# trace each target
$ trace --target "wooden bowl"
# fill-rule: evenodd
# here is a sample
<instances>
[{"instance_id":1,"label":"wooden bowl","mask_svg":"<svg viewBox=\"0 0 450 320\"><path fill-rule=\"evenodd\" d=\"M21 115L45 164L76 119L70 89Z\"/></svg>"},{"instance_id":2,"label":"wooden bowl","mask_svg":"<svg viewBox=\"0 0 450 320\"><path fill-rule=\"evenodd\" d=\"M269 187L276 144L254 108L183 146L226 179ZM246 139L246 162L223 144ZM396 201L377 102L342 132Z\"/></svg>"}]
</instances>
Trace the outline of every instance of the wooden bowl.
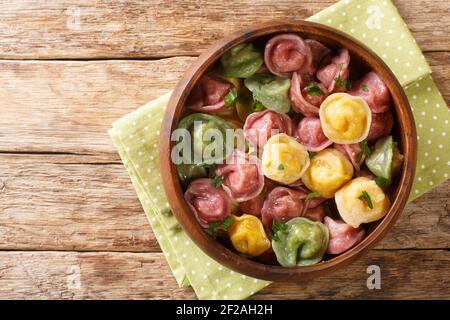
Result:
<instances>
[{"instance_id":1,"label":"wooden bowl","mask_svg":"<svg viewBox=\"0 0 450 320\"><path fill-rule=\"evenodd\" d=\"M415 169L417 144L415 126L410 106L402 88L391 71L382 60L364 45L341 32L326 26L310 22L298 21L294 22L274 22L261 24L235 33L220 40L203 53L187 71L176 87L168 104L162 127L159 151L160 155L160 166L164 188L171 208L181 225L193 241L208 255L223 265L237 272L256 278L273 281L288 281L305 279L325 274L349 264L372 248L383 239L400 215L407 201L413 181ZM397 140L405 158L401 174L398 178L395 189L391 197L392 203L390 210L383 219L370 225L366 238L360 243L344 253L314 265L289 268L267 265L250 260L233 252L218 242L211 239L198 223L185 201L177 173L176 166L172 163L170 155L173 145L170 140L172 131L177 128L181 113L187 98L194 85L205 71L217 61L224 52L242 42L250 42L260 38L287 32L297 33L305 38L310 38L318 40L331 47L343 47L348 49L351 55L351 61L375 71L385 82L391 93Z\"/></svg>"}]
</instances>

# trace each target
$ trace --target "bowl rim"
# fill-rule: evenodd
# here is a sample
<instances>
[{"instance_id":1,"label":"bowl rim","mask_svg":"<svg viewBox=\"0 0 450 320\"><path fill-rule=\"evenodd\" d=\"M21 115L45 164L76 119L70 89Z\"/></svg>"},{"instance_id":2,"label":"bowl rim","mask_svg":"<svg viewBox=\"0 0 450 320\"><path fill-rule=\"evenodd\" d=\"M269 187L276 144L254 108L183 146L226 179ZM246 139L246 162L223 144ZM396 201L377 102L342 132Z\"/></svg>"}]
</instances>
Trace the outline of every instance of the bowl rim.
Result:
<instances>
[{"instance_id":1,"label":"bowl rim","mask_svg":"<svg viewBox=\"0 0 450 320\"><path fill-rule=\"evenodd\" d=\"M221 264L237 272L260 279L272 281L284 281L301 280L322 275L349 264L369 251L383 239L399 217L405 206L412 187L416 165L417 149L416 129L412 111L403 89L391 70L373 51L357 40L340 31L324 25L307 21L276 21L261 23L233 33L216 42L204 51L185 73L173 92L166 109L161 129L159 146L160 166L164 190L173 213L187 234L202 251ZM200 226L184 200L184 196L175 166L172 162L170 156L173 144L170 140L172 131L176 128L184 105L189 93L202 74L227 50L242 42L252 41L263 36L274 35L281 33L290 33L305 34L309 37L321 37L348 49L352 55L357 55L369 65L372 70L376 69L387 85L392 97L392 105L395 110L404 157L403 168L395 191L392 196L393 200L390 209L381 221L363 241L345 252L330 259L313 265L288 268L263 264L238 255L218 242L212 240Z\"/></svg>"}]
</instances>

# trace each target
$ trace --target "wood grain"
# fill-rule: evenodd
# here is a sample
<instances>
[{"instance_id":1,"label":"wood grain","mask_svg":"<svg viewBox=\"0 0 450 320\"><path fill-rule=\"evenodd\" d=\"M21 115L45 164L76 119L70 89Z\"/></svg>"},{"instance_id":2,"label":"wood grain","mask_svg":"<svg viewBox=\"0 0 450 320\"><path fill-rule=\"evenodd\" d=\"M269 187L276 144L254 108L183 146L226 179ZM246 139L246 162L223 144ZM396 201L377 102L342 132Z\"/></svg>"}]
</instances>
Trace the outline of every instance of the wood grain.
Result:
<instances>
[{"instance_id":1,"label":"wood grain","mask_svg":"<svg viewBox=\"0 0 450 320\"><path fill-rule=\"evenodd\" d=\"M171 274L164 257L161 253L114 253L108 252L88 253L66 252L0 252L0 299L20 299L32 297L36 299L191 299L196 297L191 289L179 289ZM450 252L437 250L403 250L395 251L373 250L369 255L346 268L331 275L309 281L285 283L275 283L254 295L252 299L368 299L434 299L450 297L450 281L447 275L450 261ZM366 270L369 265L378 265L381 270L381 290L368 290L366 283L369 275Z\"/></svg>"},{"instance_id":2,"label":"wood grain","mask_svg":"<svg viewBox=\"0 0 450 320\"><path fill-rule=\"evenodd\" d=\"M178 288L149 227L128 177L106 133L113 121L172 88L190 63L210 44L224 35L257 22L281 18L302 19L332 4L335 0L289 1L206 1L106 0L56 1L6 0L0 2L0 124L0 298L124 298L153 299L196 298L192 290ZM363 260L329 277L299 284L274 284L253 297L264 299L297 298L450 298L448 278L450 222L449 205L450 181L409 204L400 220L378 248L402 250L374 250ZM448 37L450 26L448 1L393 0L431 64L436 81L446 101L450 101L450 41ZM365 285L367 265L374 263L382 267L382 291L368 291ZM109 58L150 59L172 56L177 58L156 60L64 61L68 59L96 60ZM63 61L10 61L1 59L59 59ZM77 270L81 271L81 288L73 287ZM77 24L78 8L80 13L79 28ZM134 253L102 251L130 251Z\"/></svg>"},{"instance_id":3,"label":"wood grain","mask_svg":"<svg viewBox=\"0 0 450 320\"><path fill-rule=\"evenodd\" d=\"M106 132L111 126L112 122L171 89L194 58L181 57L154 61L116 61L70 62L0 61L0 132L0 151L93 153L109 152L116 158L116 151Z\"/></svg>"},{"instance_id":4,"label":"wood grain","mask_svg":"<svg viewBox=\"0 0 450 320\"><path fill-rule=\"evenodd\" d=\"M91 61L87 62L51 61L0 61L0 146L0 151L31 152L62 152L88 154L110 153L113 161L117 159L116 151L106 132L115 120L173 88L186 68L196 59L192 57L178 57L153 61ZM445 99L450 102L450 71L448 64L450 53L435 52L427 55Z\"/></svg>"},{"instance_id":5,"label":"wood grain","mask_svg":"<svg viewBox=\"0 0 450 320\"><path fill-rule=\"evenodd\" d=\"M0 250L67 250L90 251L161 251L149 226L126 171L120 163L106 163L103 157L71 155L0 155ZM449 248L450 240L450 204L448 196L450 192L450 181L428 193L416 201L408 205L400 219L378 247L387 249L424 248Z\"/></svg>"},{"instance_id":6,"label":"wood grain","mask_svg":"<svg viewBox=\"0 0 450 320\"><path fill-rule=\"evenodd\" d=\"M99 157L57 155L0 155L0 249L17 250L76 250L87 251L98 250L121 251L160 251L159 247L149 226L126 171L121 163L106 163Z\"/></svg>"},{"instance_id":7,"label":"wood grain","mask_svg":"<svg viewBox=\"0 0 450 320\"><path fill-rule=\"evenodd\" d=\"M21 59L53 59L57 58L74 59L149 57L154 58L181 55L197 55L215 40L222 38L224 35L256 23L277 19L304 19L336 2L331 0L315 1L298 1L280 0L275 3L270 0L249 1L233 0L223 2L210 0L200 2L193 0L178 1L146 0L123 1L109 0L55 1L7 0L0 3L0 36L2 43L0 50L0 58ZM398 0L394 2L422 48L427 51L450 50L448 35L450 24L448 17L449 11L447 0L433 0L432 5L421 0L405 1Z\"/></svg>"}]
</instances>

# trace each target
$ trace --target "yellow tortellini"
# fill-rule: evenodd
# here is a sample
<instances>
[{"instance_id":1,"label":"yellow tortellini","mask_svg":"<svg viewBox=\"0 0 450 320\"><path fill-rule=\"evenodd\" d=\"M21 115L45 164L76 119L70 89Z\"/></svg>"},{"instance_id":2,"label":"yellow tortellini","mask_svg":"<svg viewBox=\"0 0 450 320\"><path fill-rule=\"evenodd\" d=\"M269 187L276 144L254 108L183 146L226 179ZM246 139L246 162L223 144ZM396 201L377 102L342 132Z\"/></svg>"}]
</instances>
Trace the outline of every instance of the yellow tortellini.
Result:
<instances>
[{"instance_id":1,"label":"yellow tortellini","mask_svg":"<svg viewBox=\"0 0 450 320\"><path fill-rule=\"evenodd\" d=\"M331 95L321 103L319 114L322 128L325 135L328 139L335 143L342 144L350 144L357 143L367 138L371 124L372 118L371 110L365 100L360 97L352 96L345 93L336 93Z\"/></svg>"},{"instance_id":2,"label":"yellow tortellini","mask_svg":"<svg viewBox=\"0 0 450 320\"><path fill-rule=\"evenodd\" d=\"M364 177L358 177L348 183L335 194L335 199L338 211L345 222L355 228L359 228L360 224L372 222L380 219L386 215L390 207L390 203L389 199L375 181Z\"/></svg>"},{"instance_id":3,"label":"yellow tortellini","mask_svg":"<svg viewBox=\"0 0 450 320\"><path fill-rule=\"evenodd\" d=\"M318 193L325 198L332 198L337 190L346 183L351 180L354 172L352 164L349 161L341 152L333 148L327 148L316 154L311 160L310 166L308 168L302 178L303 183L305 184L307 188Z\"/></svg>"},{"instance_id":4,"label":"yellow tortellini","mask_svg":"<svg viewBox=\"0 0 450 320\"><path fill-rule=\"evenodd\" d=\"M283 133L272 136L263 147L262 162L262 169L265 176L273 180L283 184L290 184L300 179L307 169L310 163L309 155L305 146L299 143L293 138Z\"/></svg>"},{"instance_id":5,"label":"yellow tortellini","mask_svg":"<svg viewBox=\"0 0 450 320\"><path fill-rule=\"evenodd\" d=\"M237 251L251 257L257 256L263 253L271 247L271 243L265 232L262 222L255 216L247 214L244 214L239 217L232 215L233 220L231 225L228 229L227 232L230 238L231 243Z\"/></svg>"}]
</instances>

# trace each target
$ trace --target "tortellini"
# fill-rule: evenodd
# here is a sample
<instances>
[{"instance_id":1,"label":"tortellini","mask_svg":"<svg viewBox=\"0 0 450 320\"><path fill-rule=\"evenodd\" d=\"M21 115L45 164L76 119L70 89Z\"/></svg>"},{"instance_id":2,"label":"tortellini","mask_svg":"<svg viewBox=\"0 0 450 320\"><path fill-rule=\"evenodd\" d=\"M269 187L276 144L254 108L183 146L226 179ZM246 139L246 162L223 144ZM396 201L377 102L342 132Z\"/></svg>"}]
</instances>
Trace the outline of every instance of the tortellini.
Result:
<instances>
[{"instance_id":1,"label":"tortellini","mask_svg":"<svg viewBox=\"0 0 450 320\"><path fill-rule=\"evenodd\" d=\"M337 190L346 183L351 180L354 172L353 166L343 154L334 148L328 148L319 152L312 158L309 167L301 179L307 188L318 193L325 198L332 198Z\"/></svg>"},{"instance_id":2,"label":"tortellini","mask_svg":"<svg viewBox=\"0 0 450 320\"><path fill-rule=\"evenodd\" d=\"M372 115L369 107L364 99L344 93L336 93L329 96L320 106L319 114L323 131L326 137L335 143L342 144L351 144L360 142L367 138L371 125Z\"/></svg>"},{"instance_id":3,"label":"tortellini","mask_svg":"<svg viewBox=\"0 0 450 320\"><path fill-rule=\"evenodd\" d=\"M374 150L367 160L366 159L366 164L370 171L377 176L386 179L389 183L393 175L397 173L401 167L402 161L402 156L399 151L394 142L392 136L388 136L379 139L376 143Z\"/></svg>"},{"instance_id":4,"label":"tortellini","mask_svg":"<svg viewBox=\"0 0 450 320\"><path fill-rule=\"evenodd\" d=\"M262 169L265 176L273 180L283 184L290 184L300 179L308 168L310 163L309 155L306 148L291 137L286 134L282 133L273 136L267 141L263 148L262 161Z\"/></svg>"},{"instance_id":5,"label":"tortellini","mask_svg":"<svg viewBox=\"0 0 450 320\"><path fill-rule=\"evenodd\" d=\"M306 218L300 217L291 220L286 223L287 227L286 229L277 231L276 238L272 240L272 246L278 261L283 267L290 267L315 264L321 260L327 250L329 239L329 233L327 227L320 222L314 222Z\"/></svg>"},{"instance_id":6,"label":"tortellini","mask_svg":"<svg viewBox=\"0 0 450 320\"><path fill-rule=\"evenodd\" d=\"M244 43L234 47L222 55L221 61L223 68L223 74L228 77L248 78L249 77L256 73L263 63L263 58L262 53L254 48L253 44L249 43Z\"/></svg>"},{"instance_id":7,"label":"tortellini","mask_svg":"<svg viewBox=\"0 0 450 320\"><path fill-rule=\"evenodd\" d=\"M232 215L232 223L227 232L230 238L230 240L234 248L239 252L248 256L253 257L258 256L270 248L271 244L265 232L262 222L255 216L248 214L244 214L239 217Z\"/></svg>"},{"instance_id":8,"label":"tortellini","mask_svg":"<svg viewBox=\"0 0 450 320\"><path fill-rule=\"evenodd\" d=\"M184 118L179 122L178 129L186 129L191 137L183 136L183 139L190 139L191 143L191 155L185 154L186 150L179 150L178 144L174 150L183 153L183 158L189 162L184 161L184 163L194 162L195 165L210 165L227 158L228 154L226 152L228 148L226 148L226 130L231 129L231 126L223 119L217 116L201 113L194 113ZM184 147L184 143L179 144Z\"/></svg>"},{"instance_id":9,"label":"tortellini","mask_svg":"<svg viewBox=\"0 0 450 320\"><path fill-rule=\"evenodd\" d=\"M281 113L285 113L289 112L291 105L289 97L290 82L290 78L282 78L271 75L255 75L244 80L244 84L253 94L253 99L263 104L265 108Z\"/></svg>"},{"instance_id":10,"label":"tortellini","mask_svg":"<svg viewBox=\"0 0 450 320\"><path fill-rule=\"evenodd\" d=\"M183 164L178 165L177 168L178 175L183 185L186 186L192 181L199 178L204 178L208 176L208 172L206 168L203 166L199 166L192 164Z\"/></svg>"},{"instance_id":11,"label":"tortellini","mask_svg":"<svg viewBox=\"0 0 450 320\"><path fill-rule=\"evenodd\" d=\"M336 191L335 198L337 208L343 220L354 228L358 228L360 224L372 222L380 219L386 215L390 207L390 203L389 199L375 181L365 177L358 177L348 183L337 192Z\"/></svg>"}]
</instances>

